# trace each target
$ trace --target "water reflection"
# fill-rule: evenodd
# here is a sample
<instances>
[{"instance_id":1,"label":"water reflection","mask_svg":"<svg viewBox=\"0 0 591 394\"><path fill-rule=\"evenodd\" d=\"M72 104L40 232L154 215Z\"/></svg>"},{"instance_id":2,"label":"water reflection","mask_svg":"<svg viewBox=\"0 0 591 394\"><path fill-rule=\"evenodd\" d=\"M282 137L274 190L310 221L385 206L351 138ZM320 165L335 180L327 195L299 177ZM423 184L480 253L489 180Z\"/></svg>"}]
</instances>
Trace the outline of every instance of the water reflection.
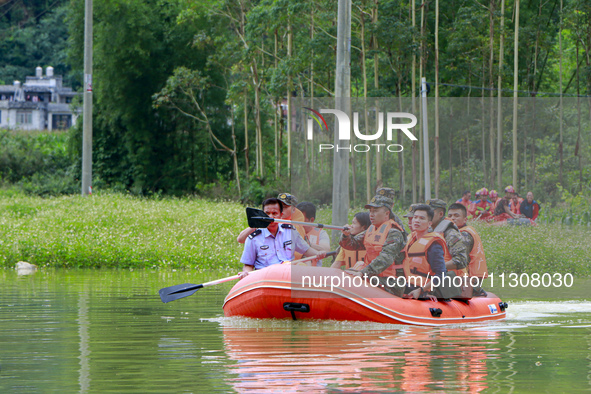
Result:
<instances>
[{"instance_id":1,"label":"water reflection","mask_svg":"<svg viewBox=\"0 0 591 394\"><path fill-rule=\"evenodd\" d=\"M310 330L303 326L285 330L223 327L226 354L237 363L229 367L237 376L226 380L239 392L306 392L336 389L346 392L397 390L408 392L428 390L450 390L466 392L478 392L489 388L487 361L499 357L498 332L484 330L443 329L391 326L397 328L386 330L365 330L343 331Z\"/></svg>"},{"instance_id":2,"label":"water reflection","mask_svg":"<svg viewBox=\"0 0 591 394\"><path fill-rule=\"evenodd\" d=\"M231 286L207 289L190 298L167 304L161 303L156 290L174 283L201 283L215 278L195 278L193 272L179 273L169 278L170 273L150 272L59 270L18 277L15 270L0 270L0 393L100 393L283 392L390 392L449 391L472 392L588 392L591 388L591 301L537 302L510 302L507 319L485 325L429 328L370 323L317 321L265 320L221 317L223 300Z\"/></svg>"},{"instance_id":3,"label":"water reflection","mask_svg":"<svg viewBox=\"0 0 591 394\"><path fill-rule=\"evenodd\" d=\"M78 307L78 325L80 360L79 377L80 393L87 393L90 386L90 366L89 333L88 301L88 291L84 291L79 294Z\"/></svg>"}]
</instances>

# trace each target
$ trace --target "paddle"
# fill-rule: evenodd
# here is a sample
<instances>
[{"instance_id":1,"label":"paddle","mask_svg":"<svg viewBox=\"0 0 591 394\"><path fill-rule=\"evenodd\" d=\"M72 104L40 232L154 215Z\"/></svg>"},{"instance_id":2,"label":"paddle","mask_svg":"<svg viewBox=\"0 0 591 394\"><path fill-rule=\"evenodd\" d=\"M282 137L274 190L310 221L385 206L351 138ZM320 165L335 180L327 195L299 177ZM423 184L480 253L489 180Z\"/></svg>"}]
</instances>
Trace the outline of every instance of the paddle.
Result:
<instances>
[{"instance_id":1,"label":"paddle","mask_svg":"<svg viewBox=\"0 0 591 394\"><path fill-rule=\"evenodd\" d=\"M159 290L159 294L163 303L167 303L179 299L193 295L198 290L204 287L211 286L230 281L239 279L240 274L196 285L188 283L184 284L167 287ZM314 256L292 261L291 264L303 262L315 259L317 257ZM336 251L326 252L326 257L331 256L336 254Z\"/></svg>"},{"instance_id":2,"label":"paddle","mask_svg":"<svg viewBox=\"0 0 591 394\"><path fill-rule=\"evenodd\" d=\"M294 224L314 227L321 228L333 229L338 230L346 230L347 228L343 226L327 225L316 223L304 222L280 219L275 219L270 217L262 210L254 208L248 207L246 209L248 223L249 227L254 228L267 228L270 223L274 222Z\"/></svg>"}]
</instances>

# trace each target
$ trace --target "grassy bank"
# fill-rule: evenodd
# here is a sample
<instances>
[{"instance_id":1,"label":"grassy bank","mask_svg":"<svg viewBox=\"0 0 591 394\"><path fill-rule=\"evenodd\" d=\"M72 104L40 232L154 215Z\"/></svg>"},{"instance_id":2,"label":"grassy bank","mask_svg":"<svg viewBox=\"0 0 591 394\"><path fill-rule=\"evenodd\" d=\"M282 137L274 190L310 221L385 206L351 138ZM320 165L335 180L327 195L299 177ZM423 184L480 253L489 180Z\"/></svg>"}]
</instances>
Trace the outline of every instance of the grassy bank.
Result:
<instances>
[{"instance_id":1,"label":"grassy bank","mask_svg":"<svg viewBox=\"0 0 591 394\"><path fill-rule=\"evenodd\" d=\"M145 199L115 194L89 197L71 196L44 199L36 197L17 196L0 198L0 265L11 266L20 259L42 266L89 267L188 267L202 269L236 267L241 251L235 240L237 234L246 224L243 207L235 203L217 203L196 199Z\"/></svg>"},{"instance_id":2,"label":"grassy bank","mask_svg":"<svg viewBox=\"0 0 591 394\"><path fill-rule=\"evenodd\" d=\"M11 267L18 261L23 260L42 266L69 267L183 267L201 270L231 270L240 268L239 258L243 248L235 242L236 235L247 225L243 206L233 202L215 202L199 199L147 199L118 194L104 194L85 198L78 196L43 198L18 195L0 197L0 266ZM549 272L572 273L577 276L591 276L591 250L587 244L591 237L591 231L588 227L555 225L549 224L536 227L501 227L477 225L483 241L490 270L496 273ZM330 209L321 209L316 222L329 223L331 216Z\"/></svg>"}]
</instances>

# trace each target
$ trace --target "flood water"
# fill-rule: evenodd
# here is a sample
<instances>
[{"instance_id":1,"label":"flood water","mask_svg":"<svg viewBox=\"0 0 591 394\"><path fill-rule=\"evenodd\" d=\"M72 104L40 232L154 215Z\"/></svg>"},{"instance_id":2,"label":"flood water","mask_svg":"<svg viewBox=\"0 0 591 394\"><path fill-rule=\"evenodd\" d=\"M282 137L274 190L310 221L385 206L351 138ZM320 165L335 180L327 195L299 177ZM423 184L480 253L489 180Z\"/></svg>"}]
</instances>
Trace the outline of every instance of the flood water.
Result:
<instances>
[{"instance_id":1,"label":"flood water","mask_svg":"<svg viewBox=\"0 0 591 394\"><path fill-rule=\"evenodd\" d=\"M202 289L192 296L163 305L157 293L159 288L182 283L201 283L224 275L205 276L187 272L86 270L52 270L19 277L14 270L0 270L0 393L110 393L299 392L500 392L571 392L591 390L591 301L584 300L589 287L585 284L577 294L557 301L528 301L528 294L495 292L509 302L508 319L477 326L421 327L366 323L275 320L262 320L223 317L223 300L232 283Z\"/></svg>"}]
</instances>

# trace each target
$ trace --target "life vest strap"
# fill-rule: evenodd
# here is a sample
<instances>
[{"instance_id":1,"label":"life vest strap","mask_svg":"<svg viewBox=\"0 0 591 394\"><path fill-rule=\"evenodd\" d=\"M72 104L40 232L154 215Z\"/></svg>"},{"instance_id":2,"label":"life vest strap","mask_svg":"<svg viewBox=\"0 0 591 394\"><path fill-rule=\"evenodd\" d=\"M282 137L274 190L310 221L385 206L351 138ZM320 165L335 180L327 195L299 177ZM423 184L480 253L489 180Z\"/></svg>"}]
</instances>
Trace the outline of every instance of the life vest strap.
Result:
<instances>
[{"instance_id":1,"label":"life vest strap","mask_svg":"<svg viewBox=\"0 0 591 394\"><path fill-rule=\"evenodd\" d=\"M414 267L409 271L413 274L416 274L423 277L429 277L429 275L419 271L418 270L416 267Z\"/></svg>"}]
</instances>

